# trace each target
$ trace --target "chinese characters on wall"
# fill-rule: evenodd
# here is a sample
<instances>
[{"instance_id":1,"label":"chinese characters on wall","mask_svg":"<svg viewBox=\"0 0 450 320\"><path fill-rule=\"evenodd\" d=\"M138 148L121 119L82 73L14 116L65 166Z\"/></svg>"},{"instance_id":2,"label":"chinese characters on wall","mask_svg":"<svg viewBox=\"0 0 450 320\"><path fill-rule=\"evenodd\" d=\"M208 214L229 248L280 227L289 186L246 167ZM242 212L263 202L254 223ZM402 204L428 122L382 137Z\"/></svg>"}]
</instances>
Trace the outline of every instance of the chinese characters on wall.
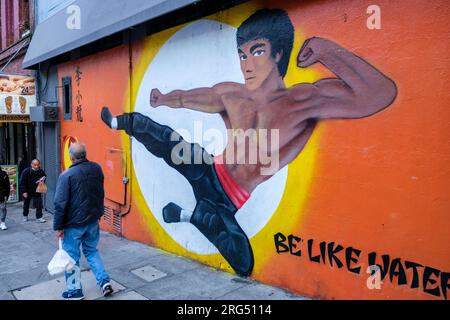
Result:
<instances>
[{"instance_id":1,"label":"chinese characters on wall","mask_svg":"<svg viewBox=\"0 0 450 320\"><path fill-rule=\"evenodd\" d=\"M79 65L78 67L77 65L75 73L75 78L77 86L76 103L76 117L77 121L82 122L83 122L82 109L82 96L80 92L80 85L82 72Z\"/></svg>"}]
</instances>

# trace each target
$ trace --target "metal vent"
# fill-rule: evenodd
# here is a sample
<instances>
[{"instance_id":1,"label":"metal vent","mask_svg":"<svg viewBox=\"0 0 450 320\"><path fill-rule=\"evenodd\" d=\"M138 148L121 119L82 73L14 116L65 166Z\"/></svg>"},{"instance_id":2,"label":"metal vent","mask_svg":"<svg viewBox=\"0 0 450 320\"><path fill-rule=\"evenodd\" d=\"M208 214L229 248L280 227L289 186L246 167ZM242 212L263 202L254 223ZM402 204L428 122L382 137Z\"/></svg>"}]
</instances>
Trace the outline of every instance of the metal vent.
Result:
<instances>
[{"instance_id":1,"label":"metal vent","mask_svg":"<svg viewBox=\"0 0 450 320\"><path fill-rule=\"evenodd\" d=\"M120 235L122 234L122 230L121 228L122 222L121 215L112 209L112 208L104 206L104 213L103 218L105 223L112 227L115 234Z\"/></svg>"},{"instance_id":2,"label":"metal vent","mask_svg":"<svg viewBox=\"0 0 450 320\"><path fill-rule=\"evenodd\" d=\"M110 208L105 206L104 209L104 213L103 218L106 224L111 225L112 225L112 220L113 210Z\"/></svg>"},{"instance_id":3,"label":"metal vent","mask_svg":"<svg viewBox=\"0 0 450 320\"><path fill-rule=\"evenodd\" d=\"M121 215L118 214L114 212L113 215L113 230L114 230L116 234L121 235L121 226L122 222Z\"/></svg>"}]
</instances>

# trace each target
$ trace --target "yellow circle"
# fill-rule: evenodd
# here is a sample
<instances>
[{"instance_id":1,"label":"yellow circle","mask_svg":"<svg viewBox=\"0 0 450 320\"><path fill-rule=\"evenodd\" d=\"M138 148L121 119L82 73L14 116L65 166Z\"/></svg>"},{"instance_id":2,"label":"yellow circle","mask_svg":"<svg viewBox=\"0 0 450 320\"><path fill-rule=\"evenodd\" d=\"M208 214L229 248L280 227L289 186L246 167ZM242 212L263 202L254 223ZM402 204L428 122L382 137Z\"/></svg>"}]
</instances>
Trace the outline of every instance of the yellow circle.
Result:
<instances>
[{"instance_id":1,"label":"yellow circle","mask_svg":"<svg viewBox=\"0 0 450 320\"><path fill-rule=\"evenodd\" d=\"M316 128L307 145L295 160L288 165L288 175L284 193L279 205L269 221L260 231L250 239L254 254L255 262L252 276L257 276L263 269L271 255L267 254L273 247L273 235L281 231L287 234L292 230L300 225L302 221L302 213L313 177L315 160L317 153L319 140L323 127L319 124ZM204 255L192 253L176 243L160 225L151 212L139 187L133 166L131 166L132 182L132 203L138 206L143 222L148 228L154 245L168 251L193 258L211 266L233 272L226 260L219 254L208 254ZM160 49L171 36L188 24L184 24L150 36L144 41L144 47L141 54L141 58L135 63L135 70L132 75L130 89L126 103L129 107L135 105L137 94L146 70ZM287 87L303 82L313 82L318 80L320 75L315 71L301 69L296 66L296 53L298 53L305 38L300 32L296 30L293 50L291 56L288 69L284 81ZM251 3L247 3L205 18L228 24L232 26L237 27L259 7ZM130 150L130 141L128 135L122 135L123 144L126 150ZM128 112L133 110L124 110Z\"/></svg>"}]
</instances>

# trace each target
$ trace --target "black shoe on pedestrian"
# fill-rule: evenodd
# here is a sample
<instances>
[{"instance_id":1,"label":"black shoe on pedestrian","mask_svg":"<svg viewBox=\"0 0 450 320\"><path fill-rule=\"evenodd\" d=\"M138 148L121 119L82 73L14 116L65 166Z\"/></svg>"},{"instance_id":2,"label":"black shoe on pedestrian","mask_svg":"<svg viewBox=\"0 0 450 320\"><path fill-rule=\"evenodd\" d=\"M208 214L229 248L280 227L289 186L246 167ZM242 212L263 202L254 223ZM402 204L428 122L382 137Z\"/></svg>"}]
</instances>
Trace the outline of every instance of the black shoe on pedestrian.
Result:
<instances>
[{"instance_id":1,"label":"black shoe on pedestrian","mask_svg":"<svg viewBox=\"0 0 450 320\"><path fill-rule=\"evenodd\" d=\"M62 294L62 297L66 300L80 300L84 299L84 295L81 289L76 289L78 290L71 291L67 291Z\"/></svg>"},{"instance_id":2,"label":"black shoe on pedestrian","mask_svg":"<svg viewBox=\"0 0 450 320\"><path fill-rule=\"evenodd\" d=\"M102 292L104 297L106 297L112 294L114 291L110 283L108 282L107 282L102 285Z\"/></svg>"}]
</instances>

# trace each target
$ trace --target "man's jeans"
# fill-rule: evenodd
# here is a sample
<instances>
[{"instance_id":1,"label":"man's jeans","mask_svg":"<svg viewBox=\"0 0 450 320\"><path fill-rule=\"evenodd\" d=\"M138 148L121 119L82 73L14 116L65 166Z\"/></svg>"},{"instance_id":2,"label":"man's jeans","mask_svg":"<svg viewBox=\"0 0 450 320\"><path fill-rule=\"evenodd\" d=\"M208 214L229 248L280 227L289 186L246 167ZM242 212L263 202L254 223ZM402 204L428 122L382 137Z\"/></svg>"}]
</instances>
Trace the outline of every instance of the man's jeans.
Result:
<instances>
[{"instance_id":1,"label":"man's jeans","mask_svg":"<svg viewBox=\"0 0 450 320\"><path fill-rule=\"evenodd\" d=\"M7 211L6 205L6 201L2 202L0 202L0 220L1 222L5 222Z\"/></svg>"},{"instance_id":2,"label":"man's jeans","mask_svg":"<svg viewBox=\"0 0 450 320\"><path fill-rule=\"evenodd\" d=\"M76 262L75 268L70 272L66 272L65 274L67 290L70 292L78 289L82 289L81 280L81 272L79 264L80 256L80 244L82 247L82 251L87 260L99 286L101 286L110 281L110 277L106 272L99 253L97 249L97 245L99 241L100 232L98 220L88 225L81 227L68 228L64 229L63 248Z\"/></svg>"}]
</instances>

